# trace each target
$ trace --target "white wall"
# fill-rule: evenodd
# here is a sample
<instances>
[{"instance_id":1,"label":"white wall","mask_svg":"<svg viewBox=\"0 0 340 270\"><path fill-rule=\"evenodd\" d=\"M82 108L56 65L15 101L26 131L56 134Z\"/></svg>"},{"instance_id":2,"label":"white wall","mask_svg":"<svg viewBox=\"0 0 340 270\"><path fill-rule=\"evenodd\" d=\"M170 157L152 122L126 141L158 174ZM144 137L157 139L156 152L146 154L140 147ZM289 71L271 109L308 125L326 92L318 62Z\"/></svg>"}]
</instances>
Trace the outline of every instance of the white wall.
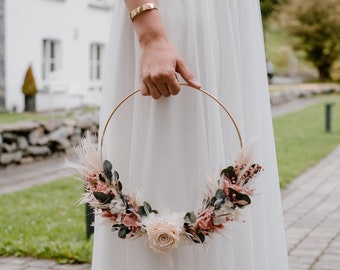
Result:
<instances>
[{"instance_id":1,"label":"white wall","mask_svg":"<svg viewBox=\"0 0 340 270\"><path fill-rule=\"evenodd\" d=\"M21 88L27 68L31 63L32 65L38 89L47 89L51 84L42 80L42 67L43 39L54 39L60 41L61 49L61 69L52 86L55 92L40 91L37 96L37 111L61 108L67 108L81 104L92 105L98 104L100 93L96 91L90 91L89 66L90 43L96 43L107 44L112 17L112 10L107 10L91 7L90 3L96 2L92 0L6 0L5 11L6 16L5 31L6 38L5 42L6 76L6 106L10 111L15 105L20 112L24 106L24 97Z\"/></svg>"}]
</instances>

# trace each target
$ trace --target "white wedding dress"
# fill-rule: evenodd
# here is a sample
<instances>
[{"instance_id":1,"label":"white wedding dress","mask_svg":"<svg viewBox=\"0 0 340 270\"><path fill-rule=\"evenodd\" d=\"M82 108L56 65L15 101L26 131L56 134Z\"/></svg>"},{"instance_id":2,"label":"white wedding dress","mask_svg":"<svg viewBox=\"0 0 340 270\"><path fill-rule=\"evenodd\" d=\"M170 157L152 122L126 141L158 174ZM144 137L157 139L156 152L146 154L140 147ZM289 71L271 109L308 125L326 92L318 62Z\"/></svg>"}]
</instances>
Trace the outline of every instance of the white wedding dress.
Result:
<instances>
[{"instance_id":1,"label":"white wedding dress","mask_svg":"<svg viewBox=\"0 0 340 270\"><path fill-rule=\"evenodd\" d=\"M259 4L257 0L158 0L158 6L169 38L203 87L221 100L234 116L245 142L253 136L258 137L254 160L266 169L256 180L256 194L250 206L243 210L242 219L246 222L233 222L226 226L224 235L216 235L203 246L182 246L165 255L154 253L143 239L121 240L100 217L96 217L93 263L93 270L254 270L288 270L276 160L268 92L262 31ZM213 100L190 88L184 87L178 96L156 100L138 94L124 103L112 120L104 139L103 155L113 163L114 169L118 171L125 190L138 192L140 197L158 210L186 211L199 209L206 187L207 174L217 180L221 169L232 164L240 149L236 132L227 116ZM102 127L115 105L130 92L139 87L139 46L123 0L116 0L114 8L114 16L111 38L107 51L101 111L101 123Z\"/></svg>"}]
</instances>

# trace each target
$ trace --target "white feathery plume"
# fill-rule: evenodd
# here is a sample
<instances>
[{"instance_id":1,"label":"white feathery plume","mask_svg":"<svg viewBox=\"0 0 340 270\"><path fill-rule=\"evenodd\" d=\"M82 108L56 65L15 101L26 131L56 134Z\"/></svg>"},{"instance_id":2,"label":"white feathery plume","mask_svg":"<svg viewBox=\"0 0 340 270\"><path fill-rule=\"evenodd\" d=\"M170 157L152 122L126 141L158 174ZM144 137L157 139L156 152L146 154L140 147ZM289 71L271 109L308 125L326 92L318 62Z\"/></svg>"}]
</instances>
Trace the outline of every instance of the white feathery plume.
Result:
<instances>
[{"instance_id":1,"label":"white feathery plume","mask_svg":"<svg viewBox=\"0 0 340 270\"><path fill-rule=\"evenodd\" d=\"M235 161L235 164L242 165L249 165L253 160L254 149L256 144L256 140L255 137L251 137L251 138L247 144L242 149Z\"/></svg>"},{"instance_id":2,"label":"white feathery plume","mask_svg":"<svg viewBox=\"0 0 340 270\"><path fill-rule=\"evenodd\" d=\"M79 145L75 147L75 152L77 156L78 160L74 161L66 160L64 166L70 168L74 170L81 175L84 176L88 171L93 170L100 173L102 169L102 164L100 156L97 149L97 144L94 136L91 136L89 132L86 132L85 137L81 141Z\"/></svg>"},{"instance_id":3,"label":"white feathery plume","mask_svg":"<svg viewBox=\"0 0 340 270\"><path fill-rule=\"evenodd\" d=\"M236 159L235 161L235 165L242 166L244 167L239 171L238 176L237 184L241 186L245 185L243 175L249 168L253 163L254 149L256 145L256 141L255 137L252 137L246 145L247 146L243 147L240 153Z\"/></svg>"}]
</instances>

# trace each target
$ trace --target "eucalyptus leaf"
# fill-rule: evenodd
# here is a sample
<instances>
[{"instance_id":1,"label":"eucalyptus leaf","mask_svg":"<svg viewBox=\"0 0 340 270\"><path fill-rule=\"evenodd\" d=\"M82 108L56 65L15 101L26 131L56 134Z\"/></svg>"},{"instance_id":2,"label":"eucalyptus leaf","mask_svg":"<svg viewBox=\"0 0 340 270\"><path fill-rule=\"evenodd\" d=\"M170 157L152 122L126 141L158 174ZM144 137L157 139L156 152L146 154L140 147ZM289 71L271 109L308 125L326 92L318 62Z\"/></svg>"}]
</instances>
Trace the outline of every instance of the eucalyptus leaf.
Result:
<instances>
[{"instance_id":1,"label":"eucalyptus leaf","mask_svg":"<svg viewBox=\"0 0 340 270\"><path fill-rule=\"evenodd\" d=\"M236 206L240 208L243 208L251 203L251 201L250 197L246 194L240 193L231 188L229 188L229 194L231 202L233 202L234 206Z\"/></svg>"},{"instance_id":2,"label":"eucalyptus leaf","mask_svg":"<svg viewBox=\"0 0 340 270\"><path fill-rule=\"evenodd\" d=\"M217 209L219 209L221 206L225 201L224 199L217 199L214 204L213 206Z\"/></svg>"},{"instance_id":3,"label":"eucalyptus leaf","mask_svg":"<svg viewBox=\"0 0 340 270\"><path fill-rule=\"evenodd\" d=\"M112 180L112 172L110 171L104 171L105 174L107 178L111 183Z\"/></svg>"},{"instance_id":4,"label":"eucalyptus leaf","mask_svg":"<svg viewBox=\"0 0 340 270\"><path fill-rule=\"evenodd\" d=\"M190 212L189 219L191 223L195 223L196 221L197 220L195 215L194 212Z\"/></svg>"},{"instance_id":5,"label":"eucalyptus leaf","mask_svg":"<svg viewBox=\"0 0 340 270\"><path fill-rule=\"evenodd\" d=\"M159 212L158 211L153 209L151 212L151 213L158 214Z\"/></svg>"},{"instance_id":6,"label":"eucalyptus leaf","mask_svg":"<svg viewBox=\"0 0 340 270\"><path fill-rule=\"evenodd\" d=\"M216 200L217 200L215 196L213 197L212 197L210 201L210 205L213 206Z\"/></svg>"},{"instance_id":7,"label":"eucalyptus leaf","mask_svg":"<svg viewBox=\"0 0 340 270\"><path fill-rule=\"evenodd\" d=\"M226 177L230 180L232 180L234 177L236 180L236 175L234 171L234 167L232 166L230 166L226 168L221 171L221 176L225 176Z\"/></svg>"},{"instance_id":8,"label":"eucalyptus leaf","mask_svg":"<svg viewBox=\"0 0 340 270\"><path fill-rule=\"evenodd\" d=\"M105 204L109 203L112 199L112 196L101 192L93 192L94 197L99 201L104 204Z\"/></svg>"},{"instance_id":9,"label":"eucalyptus leaf","mask_svg":"<svg viewBox=\"0 0 340 270\"><path fill-rule=\"evenodd\" d=\"M140 216L147 216L147 213L145 211L144 206L139 206L137 210L137 212L139 215Z\"/></svg>"},{"instance_id":10,"label":"eucalyptus leaf","mask_svg":"<svg viewBox=\"0 0 340 270\"><path fill-rule=\"evenodd\" d=\"M128 229L125 227L121 227L121 228L118 233L118 236L123 239L126 238L127 232L128 234Z\"/></svg>"},{"instance_id":11,"label":"eucalyptus leaf","mask_svg":"<svg viewBox=\"0 0 340 270\"><path fill-rule=\"evenodd\" d=\"M117 171L114 171L113 176L114 181L118 181L119 179L119 175Z\"/></svg>"},{"instance_id":12,"label":"eucalyptus leaf","mask_svg":"<svg viewBox=\"0 0 340 270\"><path fill-rule=\"evenodd\" d=\"M191 237L191 239L194 243L198 244L202 244L201 243L200 239L196 236L197 237Z\"/></svg>"},{"instance_id":13,"label":"eucalyptus leaf","mask_svg":"<svg viewBox=\"0 0 340 270\"><path fill-rule=\"evenodd\" d=\"M144 202L143 204L145 211L147 214L152 212L152 208L150 204L148 202Z\"/></svg>"},{"instance_id":14,"label":"eucalyptus leaf","mask_svg":"<svg viewBox=\"0 0 340 270\"><path fill-rule=\"evenodd\" d=\"M101 174L99 174L99 178L101 182L102 181L103 183L107 182L105 180L105 177Z\"/></svg>"},{"instance_id":15,"label":"eucalyptus leaf","mask_svg":"<svg viewBox=\"0 0 340 270\"><path fill-rule=\"evenodd\" d=\"M111 231L114 231L112 232L119 230L120 230L121 226L120 224L116 224L112 226Z\"/></svg>"},{"instance_id":16,"label":"eucalyptus leaf","mask_svg":"<svg viewBox=\"0 0 340 270\"><path fill-rule=\"evenodd\" d=\"M116 184L116 190L119 192L123 191L122 190L122 184L119 180Z\"/></svg>"},{"instance_id":17,"label":"eucalyptus leaf","mask_svg":"<svg viewBox=\"0 0 340 270\"><path fill-rule=\"evenodd\" d=\"M110 161L106 160L103 163L103 165L104 173L109 181L113 180L112 179L112 165Z\"/></svg>"},{"instance_id":18,"label":"eucalyptus leaf","mask_svg":"<svg viewBox=\"0 0 340 270\"><path fill-rule=\"evenodd\" d=\"M194 213L195 212L189 212L184 216L184 220L188 223L195 223L196 221L196 217Z\"/></svg>"},{"instance_id":19,"label":"eucalyptus leaf","mask_svg":"<svg viewBox=\"0 0 340 270\"><path fill-rule=\"evenodd\" d=\"M199 232L198 234L197 232L197 236L200 240L200 243L204 243L205 239L205 235L204 234Z\"/></svg>"},{"instance_id":20,"label":"eucalyptus leaf","mask_svg":"<svg viewBox=\"0 0 340 270\"><path fill-rule=\"evenodd\" d=\"M105 160L103 163L103 167L104 171L111 171L113 167L112 166L111 162L109 160Z\"/></svg>"},{"instance_id":21,"label":"eucalyptus leaf","mask_svg":"<svg viewBox=\"0 0 340 270\"><path fill-rule=\"evenodd\" d=\"M215 195L217 200L222 199L223 201L226 197L226 194L225 193L222 189L218 189Z\"/></svg>"}]
</instances>

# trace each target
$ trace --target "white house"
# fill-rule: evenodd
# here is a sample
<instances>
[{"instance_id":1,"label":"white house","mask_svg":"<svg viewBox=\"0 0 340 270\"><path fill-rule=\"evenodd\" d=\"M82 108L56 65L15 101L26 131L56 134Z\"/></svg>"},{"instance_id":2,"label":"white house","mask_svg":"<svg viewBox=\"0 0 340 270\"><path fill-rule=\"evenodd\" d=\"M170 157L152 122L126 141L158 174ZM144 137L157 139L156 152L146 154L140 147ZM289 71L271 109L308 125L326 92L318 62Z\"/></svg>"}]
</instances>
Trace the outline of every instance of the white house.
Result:
<instances>
[{"instance_id":1,"label":"white house","mask_svg":"<svg viewBox=\"0 0 340 270\"><path fill-rule=\"evenodd\" d=\"M3 8L3 12L0 11L0 21L4 26L4 32L1 36L1 26L0 30L0 52L0 74L0 90L0 100L2 95L6 109L11 111L15 108L19 111L24 110L24 96L21 89L27 68L31 65L38 89L36 97L36 111L43 111L55 109L64 109L84 105L99 105L102 71L102 63L105 46L108 41L112 18L113 0L0 0L0 9Z\"/></svg>"}]
</instances>

